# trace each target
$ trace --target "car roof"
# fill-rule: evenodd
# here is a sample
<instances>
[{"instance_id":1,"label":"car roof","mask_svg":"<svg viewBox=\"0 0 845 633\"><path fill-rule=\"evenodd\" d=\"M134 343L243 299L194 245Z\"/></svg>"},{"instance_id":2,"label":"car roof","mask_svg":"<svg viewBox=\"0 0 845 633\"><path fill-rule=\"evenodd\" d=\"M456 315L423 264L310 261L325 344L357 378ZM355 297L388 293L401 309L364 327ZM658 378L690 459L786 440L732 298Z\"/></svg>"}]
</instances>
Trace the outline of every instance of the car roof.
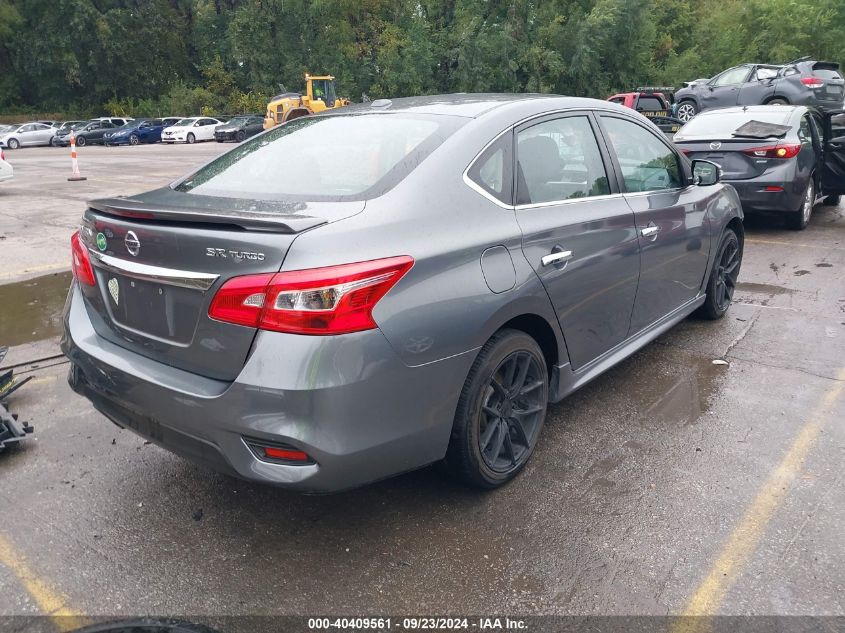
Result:
<instances>
[{"instance_id":1,"label":"car roof","mask_svg":"<svg viewBox=\"0 0 845 633\"><path fill-rule=\"evenodd\" d=\"M712 116L722 114L731 114L745 112L758 112L762 113L779 112L786 114L790 114L798 110L806 110L806 106L790 105L751 105L747 106L735 106L731 107L706 110L696 116Z\"/></svg>"},{"instance_id":2,"label":"car roof","mask_svg":"<svg viewBox=\"0 0 845 633\"><path fill-rule=\"evenodd\" d=\"M629 113L629 108L603 100L548 94L477 93L458 93L389 99L380 99L369 103L357 104L322 114L339 115L346 113L359 114L366 112L406 112L418 114L449 115L471 118L478 118L489 113L502 110L548 111L580 108L587 109L609 109Z\"/></svg>"}]
</instances>

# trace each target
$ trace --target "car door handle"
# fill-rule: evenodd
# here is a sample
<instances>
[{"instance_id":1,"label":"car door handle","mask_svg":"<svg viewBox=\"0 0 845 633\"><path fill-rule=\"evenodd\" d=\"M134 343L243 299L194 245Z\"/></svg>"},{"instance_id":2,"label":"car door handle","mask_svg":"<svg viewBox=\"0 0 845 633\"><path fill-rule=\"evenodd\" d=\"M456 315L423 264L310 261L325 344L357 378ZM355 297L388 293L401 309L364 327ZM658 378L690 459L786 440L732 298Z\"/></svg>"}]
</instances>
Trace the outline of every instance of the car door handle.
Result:
<instances>
[{"instance_id":1,"label":"car door handle","mask_svg":"<svg viewBox=\"0 0 845 633\"><path fill-rule=\"evenodd\" d=\"M569 260L573 255L572 251L559 251L546 255L541 258L541 262L543 266L547 266L564 262Z\"/></svg>"},{"instance_id":2,"label":"car door handle","mask_svg":"<svg viewBox=\"0 0 845 633\"><path fill-rule=\"evenodd\" d=\"M658 226L647 226L640 231L641 236L646 237L651 237L656 236L660 229Z\"/></svg>"}]
</instances>

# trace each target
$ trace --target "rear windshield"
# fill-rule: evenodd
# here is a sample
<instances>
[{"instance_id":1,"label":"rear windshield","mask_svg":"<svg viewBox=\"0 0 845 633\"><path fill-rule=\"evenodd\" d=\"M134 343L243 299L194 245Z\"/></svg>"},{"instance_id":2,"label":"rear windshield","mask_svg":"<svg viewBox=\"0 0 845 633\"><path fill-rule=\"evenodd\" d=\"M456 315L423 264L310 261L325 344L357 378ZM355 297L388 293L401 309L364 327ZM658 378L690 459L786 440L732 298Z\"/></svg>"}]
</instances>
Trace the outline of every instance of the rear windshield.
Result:
<instances>
[{"instance_id":1,"label":"rear windshield","mask_svg":"<svg viewBox=\"0 0 845 633\"><path fill-rule=\"evenodd\" d=\"M813 75L818 78L827 79L838 80L842 78L838 71L830 69L821 69L817 68L813 70Z\"/></svg>"},{"instance_id":2,"label":"rear windshield","mask_svg":"<svg viewBox=\"0 0 845 633\"><path fill-rule=\"evenodd\" d=\"M176 186L176 190L203 195L268 200L362 200L378 196L397 184L450 135L468 120L462 117L396 113L370 113L304 117L282 125L241 145L200 169Z\"/></svg>"},{"instance_id":3,"label":"rear windshield","mask_svg":"<svg viewBox=\"0 0 845 633\"><path fill-rule=\"evenodd\" d=\"M753 120L761 122L782 125L787 125L792 113L792 109L784 108L783 111L745 111L731 112L715 111L698 115L682 127L675 135L676 140L695 138L717 139L724 140L733 138L733 134L737 129Z\"/></svg>"}]
</instances>

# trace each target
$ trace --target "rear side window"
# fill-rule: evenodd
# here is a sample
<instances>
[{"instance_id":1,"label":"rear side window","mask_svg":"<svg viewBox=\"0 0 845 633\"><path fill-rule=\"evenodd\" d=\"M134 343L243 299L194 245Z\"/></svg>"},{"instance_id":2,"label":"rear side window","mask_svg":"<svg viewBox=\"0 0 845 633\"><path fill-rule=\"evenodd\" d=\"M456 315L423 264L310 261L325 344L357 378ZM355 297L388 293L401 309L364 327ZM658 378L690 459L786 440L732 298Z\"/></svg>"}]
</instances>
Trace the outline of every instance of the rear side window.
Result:
<instances>
[{"instance_id":1,"label":"rear side window","mask_svg":"<svg viewBox=\"0 0 845 633\"><path fill-rule=\"evenodd\" d=\"M517 155L518 159L517 204L532 204L567 200L609 194L609 185L602 157L588 118L584 116L572 116L542 122L518 132Z\"/></svg>"},{"instance_id":2,"label":"rear side window","mask_svg":"<svg viewBox=\"0 0 845 633\"><path fill-rule=\"evenodd\" d=\"M647 111L651 112L656 111L662 111L666 109L659 98L652 96L641 96L638 101L636 109L639 111Z\"/></svg>"},{"instance_id":3,"label":"rear side window","mask_svg":"<svg viewBox=\"0 0 845 633\"><path fill-rule=\"evenodd\" d=\"M651 132L632 122L622 119L602 116L602 120L607 131L609 139L618 159L627 192L649 192L682 187L681 169L676 154Z\"/></svg>"},{"instance_id":4,"label":"rear side window","mask_svg":"<svg viewBox=\"0 0 845 633\"><path fill-rule=\"evenodd\" d=\"M397 112L303 117L279 126L267 133L253 138L210 163L177 185L176 190L205 195L253 199L284 200L363 200L380 195L401 181L427 156L468 120L462 117L426 115Z\"/></svg>"},{"instance_id":5,"label":"rear side window","mask_svg":"<svg viewBox=\"0 0 845 633\"><path fill-rule=\"evenodd\" d=\"M490 195L504 203L511 204L512 200L512 186L513 182L512 167L513 162L512 155L512 135L509 132L488 147L469 169L467 174L469 178Z\"/></svg>"}]
</instances>

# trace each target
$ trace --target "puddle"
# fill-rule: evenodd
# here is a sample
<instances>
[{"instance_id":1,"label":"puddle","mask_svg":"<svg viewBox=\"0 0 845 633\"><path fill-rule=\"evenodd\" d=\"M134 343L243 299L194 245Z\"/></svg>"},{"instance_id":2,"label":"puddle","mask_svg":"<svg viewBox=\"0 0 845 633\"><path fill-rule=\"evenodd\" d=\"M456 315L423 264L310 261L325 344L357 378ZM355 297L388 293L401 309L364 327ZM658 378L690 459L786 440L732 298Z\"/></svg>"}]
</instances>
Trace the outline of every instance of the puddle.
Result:
<instances>
[{"instance_id":1,"label":"puddle","mask_svg":"<svg viewBox=\"0 0 845 633\"><path fill-rule=\"evenodd\" d=\"M725 373L725 367L713 365L712 361L704 359L696 359L687 362L662 379L653 376L650 393L662 391L660 395L643 402L644 407L639 417L645 427L686 426L693 424L707 411Z\"/></svg>"},{"instance_id":2,"label":"puddle","mask_svg":"<svg viewBox=\"0 0 845 633\"><path fill-rule=\"evenodd\" d=\"M773 295L791 294L797 291L776 285L759 283L739 282L736 286L736 290L757 293Z\"/></svg>"},{"instance_id":3,"label":"puddle","mask_svg":"<svg viewBox=\"0 0 845 633\"><path fill-rule=\"evenodd\" d=\"M0 285L0 345L13 346L46 339L61 334L61 314L73 274L69 271L44 276L12 284Z\"/></svg>"}]
</instances>

